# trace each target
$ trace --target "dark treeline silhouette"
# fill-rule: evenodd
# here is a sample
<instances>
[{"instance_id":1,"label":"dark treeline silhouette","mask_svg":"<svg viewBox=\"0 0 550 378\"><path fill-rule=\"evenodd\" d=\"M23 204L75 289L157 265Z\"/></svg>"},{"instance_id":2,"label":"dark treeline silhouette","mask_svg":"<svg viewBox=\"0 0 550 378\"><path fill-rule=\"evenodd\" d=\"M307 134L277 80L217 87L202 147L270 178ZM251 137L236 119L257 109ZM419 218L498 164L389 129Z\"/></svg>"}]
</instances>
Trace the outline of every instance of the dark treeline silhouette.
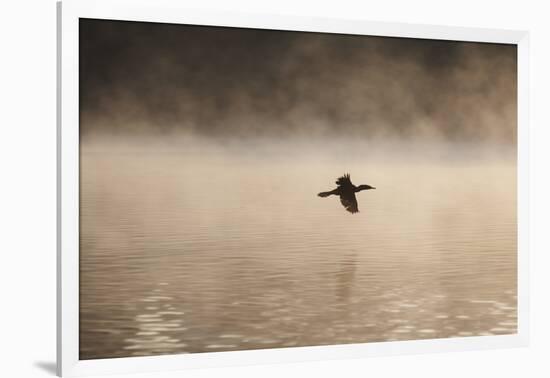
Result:
<instances>
[{"instance_id":1,"label":"dark treeline silhouette","mask_svg":"<svg viewBox=\"0 0 550 378\"><path fill-rule=\"evenodd\" d=\"M387 137L436 136L451 140L493 140L514 144L516 139L516 105L517 70L516 47L512 45L284 31L103 20L80 19L80 130L83 138L95 133L148 134L180 133L227 137L274 136L278 137L317 136Z\"/></svg>"}]
</instances>

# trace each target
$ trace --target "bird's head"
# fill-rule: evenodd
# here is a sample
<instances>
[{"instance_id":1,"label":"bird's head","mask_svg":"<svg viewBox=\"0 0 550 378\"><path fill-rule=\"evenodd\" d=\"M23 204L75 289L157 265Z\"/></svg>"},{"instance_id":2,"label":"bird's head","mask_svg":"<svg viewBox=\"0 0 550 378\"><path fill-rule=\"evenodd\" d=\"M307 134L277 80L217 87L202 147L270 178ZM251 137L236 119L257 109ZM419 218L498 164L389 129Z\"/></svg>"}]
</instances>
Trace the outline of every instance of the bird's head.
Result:
<instances>
[{"instance_id":1,"label":"bird's head","mask_svg":"<svg viewBox=\"0 0 550 378\"><path fill-rule=\"evenodd\" d=\"M376 189L376 188L369 185L359 185L357 189L359 191L363 190Z\"/></svg>"}]
</instances>

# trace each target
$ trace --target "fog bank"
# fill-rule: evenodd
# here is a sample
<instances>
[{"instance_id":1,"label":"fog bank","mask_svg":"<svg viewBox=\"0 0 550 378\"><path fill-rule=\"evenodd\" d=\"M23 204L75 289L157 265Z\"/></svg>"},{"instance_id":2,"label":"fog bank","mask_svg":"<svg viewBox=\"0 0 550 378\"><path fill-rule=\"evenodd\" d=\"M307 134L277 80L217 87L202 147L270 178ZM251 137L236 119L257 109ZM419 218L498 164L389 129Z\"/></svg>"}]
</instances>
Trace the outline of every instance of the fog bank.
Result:
<instances>
[{"instance_id":1,"label":"fog bank","mask_svg":"<svg viewBox=\"0 0 550 378\"><path fill-rule=\"evenodd\" d=\"M80 23L80 95L81 133L84 138L94 134L110 134L129 135L134 133L157 134L175 133L194 134L204 137L275 137L279 138L348 136L354 138L434 138L455 141L494 141L512 144L516 142L517 53L514 45L476 43L231 28L193 26L82 19Z\"/></svg>"}]
</instances>

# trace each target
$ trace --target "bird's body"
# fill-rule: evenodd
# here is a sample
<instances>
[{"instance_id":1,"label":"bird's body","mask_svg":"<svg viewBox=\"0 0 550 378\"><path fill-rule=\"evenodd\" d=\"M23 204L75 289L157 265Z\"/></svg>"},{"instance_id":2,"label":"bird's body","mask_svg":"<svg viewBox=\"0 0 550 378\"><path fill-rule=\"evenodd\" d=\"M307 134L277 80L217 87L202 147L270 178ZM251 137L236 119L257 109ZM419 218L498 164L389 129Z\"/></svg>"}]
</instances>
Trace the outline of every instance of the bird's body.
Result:
<instances>
[{"instance_id":1,"label":"bird's body","mask_svg":"<svg viewBox=\"0 0 550 378\"><path fill-rule=\"evenodd\" d=\"M355 213L359 212L358 207L357 200L355 194L356 193L363 190L376 189L369 185L363 185L355 186L351 181L349 173L344 175L340 177L336 182L337 188L331 191L326 192L322 192L317 195L320 197L327 197L331 195L336 195L340 197L340 200L345 209L351 213Z\"/></svg>"}]
</instances>

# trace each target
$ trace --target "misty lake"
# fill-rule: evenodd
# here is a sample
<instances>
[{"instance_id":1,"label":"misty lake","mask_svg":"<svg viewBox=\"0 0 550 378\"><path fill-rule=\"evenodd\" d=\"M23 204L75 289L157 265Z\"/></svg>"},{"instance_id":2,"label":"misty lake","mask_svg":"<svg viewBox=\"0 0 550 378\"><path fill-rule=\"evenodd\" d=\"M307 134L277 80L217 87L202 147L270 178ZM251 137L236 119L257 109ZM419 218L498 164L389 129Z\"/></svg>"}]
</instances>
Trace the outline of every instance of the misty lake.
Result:
<instances>
[{"instance_id":1,"label":"misty lake","mask_svg":"<svg viewBox=\"0 0 550 378\"><path fill-rule=\"evenodd\" d=\"M253 142L206 145L92 141L81 145L80 260L80 359L291 347L516 333L516 283L517 243L515 150L490 156L457 146L408 149L406 144L375 149L348 142L320 147L313 142L284 147ZM378 189L358 193L359 214L346 213L337 197L319 198L317 192L335 189L335 179L348 171L354 184L370 184Z\"/></svg>"}]
</instances>

